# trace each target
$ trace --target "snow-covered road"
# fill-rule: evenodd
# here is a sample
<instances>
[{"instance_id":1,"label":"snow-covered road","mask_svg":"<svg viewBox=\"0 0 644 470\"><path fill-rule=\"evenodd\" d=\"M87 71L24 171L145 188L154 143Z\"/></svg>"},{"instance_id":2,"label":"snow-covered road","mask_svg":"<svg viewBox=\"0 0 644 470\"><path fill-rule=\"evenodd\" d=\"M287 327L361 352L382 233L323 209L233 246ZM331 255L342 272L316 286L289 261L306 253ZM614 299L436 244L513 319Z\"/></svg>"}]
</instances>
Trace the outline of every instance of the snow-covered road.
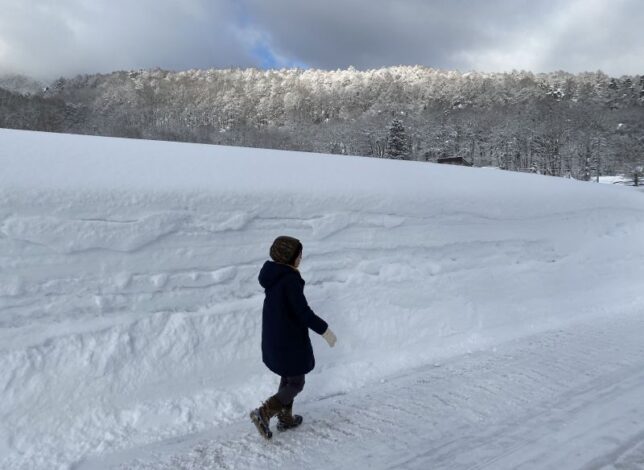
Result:
<instances>
[{"instance_id":1,"label":"snow-covered road","mask_svg":"<svg viewBox=\"0 0 644 470\"><path fill-rule=\"evenodd\" d=\"M86 460L77 470L103 468L152 469L348 468L471 469L644 469L644 314L636 313L617 315L546 332L405 373L365 387L353 393L306 403L306 391L299 409L306 421L299 430L277 434L271 442L263 441L246 418L211 431L115 455Z\"/></svg>"}]
</instances>

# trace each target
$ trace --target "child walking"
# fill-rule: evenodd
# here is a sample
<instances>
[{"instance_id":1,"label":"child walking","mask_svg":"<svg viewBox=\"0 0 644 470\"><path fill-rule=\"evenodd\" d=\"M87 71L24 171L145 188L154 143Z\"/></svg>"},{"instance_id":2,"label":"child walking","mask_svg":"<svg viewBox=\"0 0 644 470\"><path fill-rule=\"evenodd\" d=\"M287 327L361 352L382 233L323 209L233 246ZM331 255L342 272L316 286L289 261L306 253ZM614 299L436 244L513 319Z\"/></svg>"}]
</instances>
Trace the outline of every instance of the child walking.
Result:
<instances>
[{"instance_id":1,"label":"child walking","mask_svg":"<svg viewBox=\"0 0 644 470\"><path fill-rule=\"evenodd\" d=\"M272 417L277 416L278 420L277 429L281 431L299 426L302 422L302 416L292 414L293 400L303 389L305 382L305 375L314 369L315 361L309 334L309 329L323 336L331 348L335 345L336 338L326 322L316 315L309 306L303 292L305 283L298 270L302 257L302 245L299 240L286 236L279 236L273 243L270 249L271 261L266 261L259 274L259 283L265 290L262 323L262 354L264 364L273 372L281 377L278 392L266 400L261 407L252 411L249 416L263 437L270 439L272 435L269 424Z\"/></svg>"}]
</instances>

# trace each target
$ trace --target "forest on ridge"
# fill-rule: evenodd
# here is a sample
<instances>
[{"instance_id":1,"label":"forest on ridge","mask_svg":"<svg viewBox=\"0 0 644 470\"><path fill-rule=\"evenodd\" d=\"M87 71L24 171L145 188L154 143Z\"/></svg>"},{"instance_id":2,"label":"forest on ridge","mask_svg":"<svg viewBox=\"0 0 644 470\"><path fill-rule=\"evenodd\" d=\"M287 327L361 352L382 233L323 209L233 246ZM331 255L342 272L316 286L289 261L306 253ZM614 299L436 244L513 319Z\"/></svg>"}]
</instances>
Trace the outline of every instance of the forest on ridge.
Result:
<instances>
[{"instance_id":1,"label":"forest on ridge","mask_svg":"<svg viewBox=\"0 0 644 470\"><path fill-rule=\"evenodd\" d=\"M272 70L247 69L168 71L162 69L118 72L58 79L47 86L18 75L0 78L0 127L121 137L154 139L429 161L445 157L461 157L477 166L493 166L505 169L588 179L600 174L628 173L644 161L644 76L610 77L601 72L534 74L530 72L490 73L443 71L417 66L404 66L362 71L352 69L332 71L294 69Z\"/></svg>"}]
</instances>

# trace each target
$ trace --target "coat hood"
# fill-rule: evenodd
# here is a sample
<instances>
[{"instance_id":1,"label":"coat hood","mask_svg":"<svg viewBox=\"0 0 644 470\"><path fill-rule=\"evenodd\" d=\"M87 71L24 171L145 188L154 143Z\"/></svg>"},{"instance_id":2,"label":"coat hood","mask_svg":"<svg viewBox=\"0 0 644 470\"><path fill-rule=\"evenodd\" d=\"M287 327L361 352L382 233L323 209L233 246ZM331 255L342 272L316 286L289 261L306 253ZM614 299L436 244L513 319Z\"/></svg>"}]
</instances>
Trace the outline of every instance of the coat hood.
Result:
<instances>
[{"instance_id":1,"label":"coat hood","mask_svg":"<svg viewBox=\"0 0 644 470\"><path fill-rule=\"evenodd\" d=\"M260 284L265 290L273 286L284 277L288 275L298 275L298 272L293 268L289 266L271 261L266 261L260 271L258 278Z\"/></svg>"}]
</instances>

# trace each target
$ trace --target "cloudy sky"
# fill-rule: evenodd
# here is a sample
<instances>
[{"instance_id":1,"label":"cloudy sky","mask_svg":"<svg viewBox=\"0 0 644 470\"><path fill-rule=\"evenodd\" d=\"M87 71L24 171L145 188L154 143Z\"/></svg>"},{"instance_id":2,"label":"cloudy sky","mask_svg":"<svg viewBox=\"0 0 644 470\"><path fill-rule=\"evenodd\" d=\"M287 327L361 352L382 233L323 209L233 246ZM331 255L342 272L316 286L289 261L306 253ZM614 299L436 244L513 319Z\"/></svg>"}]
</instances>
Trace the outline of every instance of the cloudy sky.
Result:
<instances>
[{"instance_id":1,"label":"cloudy sky","mask_svg":"<svg viewBox=\"0 0 644 470\"><path fill-rule=\"evenodd\" d=\"M0 73L20 73L43 79L86 73L158 67L175 70L195 68L250 67L310 67L326 69L353 67L364 69L395 65L421 65L445 69L492 71L520 69L542 72L561 70L573 72L602 70L612 75L644 74L644 0L221 0L0 0Z\"/></svg>"}]
</instances>

